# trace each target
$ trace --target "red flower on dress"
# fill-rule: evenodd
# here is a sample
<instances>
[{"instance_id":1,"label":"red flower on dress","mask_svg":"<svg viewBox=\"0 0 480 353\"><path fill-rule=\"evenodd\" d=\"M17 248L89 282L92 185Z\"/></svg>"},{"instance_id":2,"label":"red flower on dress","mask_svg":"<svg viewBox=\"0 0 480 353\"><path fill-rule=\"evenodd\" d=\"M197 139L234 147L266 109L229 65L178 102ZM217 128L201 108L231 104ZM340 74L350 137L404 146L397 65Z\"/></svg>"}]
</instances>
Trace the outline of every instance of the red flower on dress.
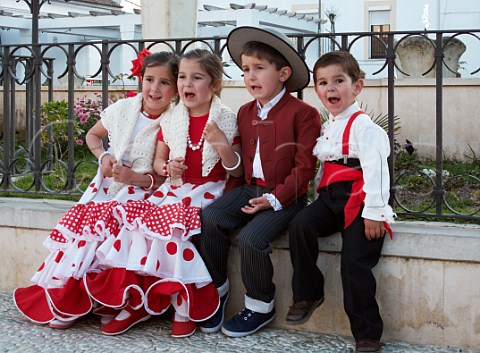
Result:
<instances>
[{"instance_id":1,"label":"red flower on dress","mask_svg":"<svg viewBox=\"0 0 480 353\"><path fill-rule=\"evenodd\" d=\"M130 70L131 72L131 76L135 76L139 78L140 82L141 80L141 73L145 57L151 54L151 52L147 49L143 49L142 51L138 53L138 58L131 61L133 66Z\"/></svg>"}]
</instances>

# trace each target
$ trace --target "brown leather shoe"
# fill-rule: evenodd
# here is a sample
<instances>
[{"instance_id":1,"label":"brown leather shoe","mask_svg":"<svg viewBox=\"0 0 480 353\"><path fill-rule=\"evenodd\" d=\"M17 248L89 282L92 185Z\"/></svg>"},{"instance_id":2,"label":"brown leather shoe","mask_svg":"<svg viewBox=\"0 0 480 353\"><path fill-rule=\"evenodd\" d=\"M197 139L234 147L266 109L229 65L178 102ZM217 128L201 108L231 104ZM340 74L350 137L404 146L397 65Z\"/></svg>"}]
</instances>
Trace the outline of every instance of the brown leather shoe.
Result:
<instances>
[{"instance_id":1,"label":"brown leather shoe","mask_svg":"<svg viewBox=\"0 0 480 353\"><path fill-rule=\"evenodd\" d=\"M381 352L381 345L380 340L367 339L363 339L361 340L357 340L356 343L356 348L355 353L377 353Z\"/></svg>"},{"instance_id":2,"label":"brown leather shoe","mask_svg":"<svg viewBox=\"0 0 480 353\"><path fill-rule=\"evenodd\" d=\"M304 301L295 301L292 306L290 306L289 310L286 317L286 323L294 325L305 323L311 316L314 310L322 304L324 300L324 297L316 300Z\"/></svg>"}]
</instances>

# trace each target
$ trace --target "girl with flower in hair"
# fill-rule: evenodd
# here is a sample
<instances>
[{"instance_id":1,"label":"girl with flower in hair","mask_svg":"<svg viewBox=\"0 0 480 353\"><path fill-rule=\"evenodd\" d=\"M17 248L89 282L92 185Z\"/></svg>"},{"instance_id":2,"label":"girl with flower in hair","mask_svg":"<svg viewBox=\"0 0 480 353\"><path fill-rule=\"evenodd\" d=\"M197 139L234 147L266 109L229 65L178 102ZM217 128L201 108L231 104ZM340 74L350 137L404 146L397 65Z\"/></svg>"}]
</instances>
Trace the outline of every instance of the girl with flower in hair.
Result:
<instances>
[{"instance_id":1,"label":"girl with flower in hair","mask_svg":"<svg viewBox=\"0 0 480 353\"><path fill-rule=\"evenodd\" d=\"M160 116L170 109L178 94L176 84L178 69L178 56L172 53L162 52L152 54L145 50L139 54L139 59L133 61L132 73L139 74L143 82L141 93L134 97L120 100L106 108L101 114L101 118L89 131L86 138L87 144L94 156L98 158L98 172L77 204L64 215L44 243L50 253L32 278L34 285L14 290L14 301L19 311L34 323L47 324L52 328L63 329L73 326L77 319L89 313L95 304L100 315L104 309L92 301L85 290L83 279L85 273L98 267L99 263L95 253L99 245L105 241L106 234L97 232L96 222L102 224L106 220L114 220L110 215L114 207L123 202L147 199L166 177L157 175L153 172L153 161L159 124ZM120 226L118 222L109 224L113 236ZM103 141L108 135L109 147L104 150Z\"/></svg>"},{"instance_id":2,"label":"girl with flower in hair","mask_svg":"<svg viewBox=\"0 0 480 353\"><path fill-rule=\"evenodd\" d=\"M92 298L110 308L124 308L111 322L103 326L102 333L109 335L116 335L124 332L136 324L146 320L152 315L162 315L171 305L175 310L172 329L172 337L188 337L196 331L196 322L206 320L214 314L219 306L219 296L208 271L193 242L196 237L202 237L199 212L223 194L227 175L240 176L243 172L239 149L236 115L229 108L222 104L218 96L222 85L223 66L220 57L208 51L196 49L184 54L180 61L177 85L180 97L180 103L162 117L154 163L154 169L157 174L167 177L167 181L158 188L148 200L133 201L117 206L114 213L118 221L124 225L116 237L110 237L98 248L97 255L105 269L88 273L85 277L85 285ZM111 234L110 222L103 227L106 234Z\"/></svg>"}]
</instances>

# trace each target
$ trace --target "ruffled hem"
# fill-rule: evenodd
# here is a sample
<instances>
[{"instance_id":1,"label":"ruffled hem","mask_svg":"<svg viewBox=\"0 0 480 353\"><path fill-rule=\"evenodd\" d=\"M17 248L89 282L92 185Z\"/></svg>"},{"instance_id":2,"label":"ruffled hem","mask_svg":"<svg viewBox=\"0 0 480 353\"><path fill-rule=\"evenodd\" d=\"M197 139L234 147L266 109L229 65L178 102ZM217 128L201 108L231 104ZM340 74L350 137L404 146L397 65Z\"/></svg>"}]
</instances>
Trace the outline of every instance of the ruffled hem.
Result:
<instances>
[{"instance_id":1,"label":"ruffled hem","mask_svg":"<svg viewBox=\"0 0 480 353\"><path fill-rule=\"evenodd\" d=\"M144 293L157 278L149 276L138 276L135 272L120 268L111 268L98 272L90 272L85 275L83 281L88 295L95 301L107 307L119 309L129 305L136 309L144 305Z\"/></svg>"},{"instance_id":2,"label":"ruffled hem","mask_svg":"<svg viewBox=\"0 0 480 353\"><path fill-rule=\"evenodd\" d=\"M148 312L153 315L158 315L162 314L172 305L177 313L182 316L187 317L191 320L196 322L206 320L215 314L220 304L218 292L213 283L207 285L200 288L193 284L185 284L179 281L168 279L160 279L151 285L145 294L145 307Z\"/></svg>"},{"instance_id":3,"label":"ruffled hem","mask_svg":"<svg viewBox=\"0 0 480 353\"><path fill-rule=\"evenodd\" d=\"M135 272L119 268L111 268L98 273L89 273L84 276L84 283L87 291L91 298L105 306L117 309L130 305L136 310L143 305L148 312L153 315L161 315L172 305L177 313L188 318L193 321L203 321L214 315L220 304L218 292L213 283L200 287L194 284L185 284L180 281L172 279L161 279L151 276L144 276Z\"/></svg>"},{"instance_id":4,"label":"ruffled hem","mask_svg":"<svg viewBox=\"0 0 480 353\"><path fill-rule=\"evenodd\" d=\"M73 239L67 247L52 251L38 269L31 279L31 281L44 288L59 287L63 286L70 278L81 279L87 271L98 267L98 260L95 254L100 241L90 241Z\"/></svg>"},{"instance_id":5,"label":"ruffled hem","mask_svg":"<svg viewBox=\"0 0 480 353\"><path fill-rule=\"evenodd\" d=\"M124 268L130 271L134 271L142 275L153 276L159 278L171 278L186 283L196 283L199 287L211 282L211 277L200 255L194 245L191 241L186 241L175 233L170 239L164 238L160 239L147 237L140 229L130 230L123 228L116 238L112 236L106 239L98 249L96 253L99 263L98 267L103 269L112 268Z\"/></svg>"},{"instance_id":6,"label":"ruffled hem","mask_svg":"<svg viewBox=\"0 0 480 353\"><path fill-rule=\"evenodd\" d=\"M84 287L83 281L71 278L62 288L46 288L36 285L23 288L18 288L14 291L13 296L14 302L19 311L26 317L33 322L41 324L45 324L55 319L59 319L65 321L74 320L87 314L92 310L93 304Z\"/></svg>"}]
</instances>

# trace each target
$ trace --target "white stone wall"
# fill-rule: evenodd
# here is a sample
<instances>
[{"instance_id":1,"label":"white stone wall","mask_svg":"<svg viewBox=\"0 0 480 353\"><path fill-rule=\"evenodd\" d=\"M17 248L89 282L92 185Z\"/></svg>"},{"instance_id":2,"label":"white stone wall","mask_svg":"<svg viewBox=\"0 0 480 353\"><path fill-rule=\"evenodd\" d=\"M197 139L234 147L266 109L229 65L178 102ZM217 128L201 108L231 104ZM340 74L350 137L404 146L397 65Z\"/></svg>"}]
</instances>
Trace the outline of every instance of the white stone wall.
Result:
<instances>
[{"instance_id":1,"label":"white stone wall","mask_svg":"<svg viewBox=\"0 0 480 353\"><path fill-rule=\"evenodd\" d=\"M394 238L385 240L382 257L374 272L377 280L377 296L385 326L383 338L387 340L458 347L465 349L480 349L480 289L480 226L457 225L446 223L400 222L393 225ZM29 279L48 254L42 243L61 216L74 203L65 201L0 198L0 258L4 259L0 273L0 290L9 291L16 287L30 285ZM351 335L348 320L343 309L343 295L340 277L340 259L341 237L337 234L327 238L319 239L320 250L317 264L325 274L325 302L307 323L294 328L316 332ZM292 268L289 255L287 233L272 242L273 252L271 256L275 267L274 281L277 289L275 303L277 313L273 325L289 329L294 327L285 324L284 318L292 300L291 287ZM231 284L231 293L226 316L232 315L242 308L245 290L241 281L238 252L234 244L230 252L229 273Z\"/></svg>"}]
</instances>

